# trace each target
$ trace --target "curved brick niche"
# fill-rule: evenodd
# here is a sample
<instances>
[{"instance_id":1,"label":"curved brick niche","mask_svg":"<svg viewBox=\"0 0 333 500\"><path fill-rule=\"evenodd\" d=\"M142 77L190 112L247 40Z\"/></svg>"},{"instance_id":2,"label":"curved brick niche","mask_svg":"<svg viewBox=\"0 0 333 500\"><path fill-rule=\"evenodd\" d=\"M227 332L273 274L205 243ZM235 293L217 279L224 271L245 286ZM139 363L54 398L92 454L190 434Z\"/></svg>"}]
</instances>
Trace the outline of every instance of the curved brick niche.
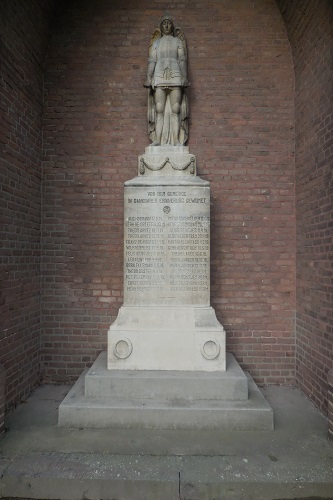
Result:
<instances>
[{"instance_id":1,"label":"curved brick niche","mask_svg":"<svg viewBox=\"0 0 333 500\"><path fill-rule=\"evenodd\" d=\"M5 371L4 367L0 364L0 434L4 433L5 427L4 421L5 415Z\"/></svg>"},{"instance_id":2,"label":"curved brick niche","mask_svg":"<svg viewBox=\"0 0 333 500\"><path fill-rule=\"evenodd\" d=\"M331 441L333 441L333 369L331 369L328 373L328 378L327 376L328 384L328 436Z\"/></svg>"}]
</instances>

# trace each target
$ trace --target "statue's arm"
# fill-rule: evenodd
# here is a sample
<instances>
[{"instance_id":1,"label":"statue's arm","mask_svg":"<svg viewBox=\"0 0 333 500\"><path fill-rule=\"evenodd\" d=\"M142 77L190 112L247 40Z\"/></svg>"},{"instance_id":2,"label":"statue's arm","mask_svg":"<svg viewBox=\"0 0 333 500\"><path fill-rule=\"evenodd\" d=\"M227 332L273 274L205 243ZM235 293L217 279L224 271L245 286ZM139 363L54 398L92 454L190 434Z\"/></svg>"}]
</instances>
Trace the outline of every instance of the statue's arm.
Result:
<instances>
[{"instance_id":1,"label":"statue's arm","mask_svg":"<svg viewBox=\"0 0 333 500\"><path fill-rule=\"evenodd\" d=\"M179 64L181 75L181 79L182 85L183 87L187 87L189 85L188 81L187 72L187 56L186 49L183 44L181 40L180 41L178 49L178 56Z\"/></svg>"},{"instance_id":2,"label":"statue's arm","mask_svg":"<svg viewBox=\"0 0 333 500\"><path fill-rule=\"evenodd\" d=\"M186 40L183 32L180 27L176 27L175 30L175 35L178 39L178 58L181 75L182 85L184 87L188 87L189 83L187 77L187 51Z\"/></svg>"},{"instance_id":3,"label":"statue's arm","mask_svg":"<svg viewBox=\"0 0 333 500\"><path fill-rule=\"evenodd\" d=\"M150 41L147 72L147 76L146 80L144 84L144 87L153 87L154 89L153 80L154 70L156 65L157 57L157 41L160 39L161 35L160 29L156 28L152 34Z\"/></svg>"},{"instance_id":4,"label":"statue's arm","mask_svg":"<svg viewBox=\"0 0 333 500\"><path fill-rule=\"evenodd\" d=\"M147 75L146 82L144 83L144 87L153 87L153 79L154 71L156 63L156 51L155 49L155 54L150 52L148 60Z\"/></svg>"}]
</instances>

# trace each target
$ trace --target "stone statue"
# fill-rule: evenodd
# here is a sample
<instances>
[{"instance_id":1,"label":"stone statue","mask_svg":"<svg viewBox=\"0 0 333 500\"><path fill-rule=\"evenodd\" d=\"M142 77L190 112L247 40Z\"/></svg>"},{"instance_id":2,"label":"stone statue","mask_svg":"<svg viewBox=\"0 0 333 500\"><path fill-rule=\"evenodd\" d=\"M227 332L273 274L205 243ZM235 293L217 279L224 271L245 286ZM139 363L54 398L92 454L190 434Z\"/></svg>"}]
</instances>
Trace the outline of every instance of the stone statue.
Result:
<instances>
[{"instance_id":1,"label":"stone statue","mask_svg":"<svg viewBox=\"0 0 333 500\"><path fill-rule=\"evenodd\" d=\"M148 97L148 132L153 146L170 145L177 146L185 144L188 137L188 111L187 88L189 84L187 78L187 51L185 38L181 29L174 26L172 17L167 14L161 18L160 28L155 28L150 41L147 76L144 86L149 88Z\"/></svg>"}]
</instances>

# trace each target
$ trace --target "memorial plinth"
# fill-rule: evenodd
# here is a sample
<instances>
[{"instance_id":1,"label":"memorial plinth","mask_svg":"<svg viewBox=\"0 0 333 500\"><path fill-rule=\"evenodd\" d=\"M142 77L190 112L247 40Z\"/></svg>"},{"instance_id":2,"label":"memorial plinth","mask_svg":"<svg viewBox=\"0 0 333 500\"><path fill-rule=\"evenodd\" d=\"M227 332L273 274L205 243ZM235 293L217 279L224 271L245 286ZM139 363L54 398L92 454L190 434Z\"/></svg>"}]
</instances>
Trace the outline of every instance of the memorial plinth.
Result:
<instances>
[{"instance_id":1,"label":"memorial plinth","mask_svg":"<svg viewBox=\"0 0 333 500\"><path fill-rule=\"evenodd\" d=\"M124 304L108 333L108 369L159 370L203 370L208 371L225 370L225 333L210 305L210 187L208 182L197 177L195 157L188 153L188 147L146 147L146 154L139 158L138 177L126 182L124 192Z\"/></svg>"},{"instance_id":2,"label":"memorial plinth","mask_svg":"<svg viewBox=\"0 0 333 500\"><path fill-rule=\"evenodd\" d=\"M210 184L196 175L196 158L183 146L149 146L138 161L138 176L124 184L124 302L108 333L108 352L100 355L90 370L79 379L59 408L59 425L66 427L97 427L114 428L268 430L273 429L273 417L271 409L250 377L245 375L232 355L225 352L225 332L210 304Z\"/></svg>"}]
</instances>

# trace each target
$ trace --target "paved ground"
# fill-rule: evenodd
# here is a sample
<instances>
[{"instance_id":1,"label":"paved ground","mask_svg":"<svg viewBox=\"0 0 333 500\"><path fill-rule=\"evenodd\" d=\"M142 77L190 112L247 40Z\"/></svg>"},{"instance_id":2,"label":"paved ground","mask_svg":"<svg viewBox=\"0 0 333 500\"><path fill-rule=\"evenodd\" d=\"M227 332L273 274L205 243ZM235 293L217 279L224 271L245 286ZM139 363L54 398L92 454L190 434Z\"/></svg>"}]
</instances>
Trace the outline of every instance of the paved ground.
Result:
<instances>
[{"instance_id":1,"label":"paved ground","mask_svg":"<svg viewBox=\"0 0 333 500\"><path fill-rule=\"evenodd\" d=\"M57 427L57 408L70 387L49 385L40 387L28 400L7 417L8 432L0 443L0 498L29 498L71 500L82 499L125 500L253 500L261 500L301 498L320 498L333 499L333 444L327 440L327 424L324 418L296 388L270 387L263 390L264 394L274 411L275 430L271 432L169 431L98 430L94 429L65 430Z\"/></svg>"}]
</instances>

